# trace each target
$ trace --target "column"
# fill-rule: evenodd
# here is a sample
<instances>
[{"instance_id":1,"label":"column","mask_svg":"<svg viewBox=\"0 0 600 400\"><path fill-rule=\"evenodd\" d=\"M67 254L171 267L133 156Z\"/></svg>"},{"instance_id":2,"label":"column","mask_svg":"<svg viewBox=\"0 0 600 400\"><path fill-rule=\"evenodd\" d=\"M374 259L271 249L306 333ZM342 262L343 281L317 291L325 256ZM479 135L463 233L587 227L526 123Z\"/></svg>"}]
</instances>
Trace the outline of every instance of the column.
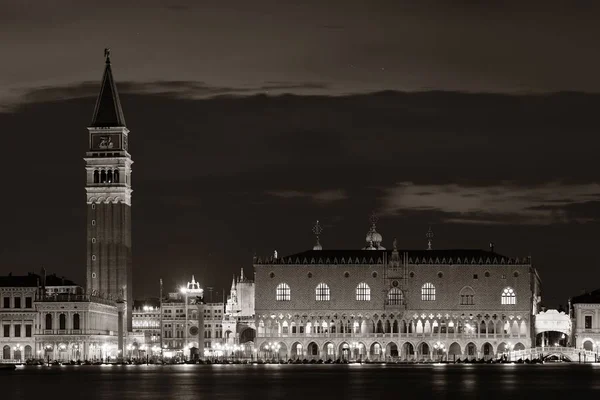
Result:
<instances>
[{"instance_id":1,"label":"column","mask_svg":"<svg viewBox=\"0 0 600 400\"><path fill-rule=\"evenodd\" d=\"M118 348L119 354L118 358L123 358L124 356L124 320L123 322L125 307L125 303L121 301L117 303L118 317Z\"/></svg>"}]
</instances>

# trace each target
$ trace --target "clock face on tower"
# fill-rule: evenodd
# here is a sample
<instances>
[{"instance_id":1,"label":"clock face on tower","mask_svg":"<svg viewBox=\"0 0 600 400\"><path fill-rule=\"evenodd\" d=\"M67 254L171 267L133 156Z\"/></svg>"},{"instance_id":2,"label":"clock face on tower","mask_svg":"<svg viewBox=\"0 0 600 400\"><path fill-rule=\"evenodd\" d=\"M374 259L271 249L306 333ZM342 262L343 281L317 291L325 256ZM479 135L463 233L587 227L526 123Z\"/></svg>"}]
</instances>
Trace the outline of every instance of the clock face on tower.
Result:
<instances>
[{"instance_id":1,"label":"clock face on tower","mask_svg":"<svg viewBox=\"0 0 600 400\"><path fill-rule=\"evenodd\" d=\"M93 134L91 138L91 150L117 150L121 149L121 134Z\"/></svg>"}]
</instances>

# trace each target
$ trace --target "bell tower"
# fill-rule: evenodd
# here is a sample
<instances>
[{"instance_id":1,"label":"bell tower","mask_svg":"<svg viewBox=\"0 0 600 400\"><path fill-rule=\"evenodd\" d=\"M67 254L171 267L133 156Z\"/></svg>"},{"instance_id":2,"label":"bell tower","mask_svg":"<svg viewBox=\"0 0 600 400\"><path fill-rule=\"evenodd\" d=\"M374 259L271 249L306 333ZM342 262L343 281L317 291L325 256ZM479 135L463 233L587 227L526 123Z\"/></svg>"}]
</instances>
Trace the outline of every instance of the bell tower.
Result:
<instances>
[{"instance_id":1,"label":"bell tower","mask_svg":"<svg viewBox=\"0 0 600 400\"><path fill-rule=\"evenodd\" d=\"M133 162L128 151L128 131L125 121L111 67L110 50L105 48L105 67L100 92L97 99L91 124L88 128L89 141L85 159L86 180L87 226L87 265L86 286L87 294L111 299L124 303L123 324L128 333L132 331L132 267L131 234L131 166Z\"/></svg>"}]
</instances>

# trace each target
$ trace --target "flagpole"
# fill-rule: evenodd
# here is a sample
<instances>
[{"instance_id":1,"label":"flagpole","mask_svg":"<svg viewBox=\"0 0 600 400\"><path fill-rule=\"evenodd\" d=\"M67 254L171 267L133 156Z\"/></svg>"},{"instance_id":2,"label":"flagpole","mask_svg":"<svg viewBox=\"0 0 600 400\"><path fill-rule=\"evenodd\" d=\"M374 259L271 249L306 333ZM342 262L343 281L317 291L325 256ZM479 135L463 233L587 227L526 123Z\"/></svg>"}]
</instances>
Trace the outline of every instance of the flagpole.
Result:
<instances>
[{"instance_id":1,"label":"flagpole","mask_svg":"<svg viewBox=\"0 0 600 400\"><path fill-rule=\"evenodd\" d=\"M160 309L160 345L161 363L164 362L163 345L163 332L164 334L163 325L163 311L162 307L163 301L163 282L161 277L160 282L160 296L159 300L160 304L159 311Z\"/></svg>"}]
</instances>

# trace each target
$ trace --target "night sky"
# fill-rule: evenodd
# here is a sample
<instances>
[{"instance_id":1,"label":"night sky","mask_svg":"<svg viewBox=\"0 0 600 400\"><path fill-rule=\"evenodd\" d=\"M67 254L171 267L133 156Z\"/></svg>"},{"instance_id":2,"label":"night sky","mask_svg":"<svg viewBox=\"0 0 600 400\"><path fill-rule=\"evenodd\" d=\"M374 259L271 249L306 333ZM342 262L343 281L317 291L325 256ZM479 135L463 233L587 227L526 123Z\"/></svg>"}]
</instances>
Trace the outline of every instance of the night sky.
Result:
<instances>
[{"instance_id":1,"label":"night sky","mask_svg":"<svg viewBox=\"0 0 600 400\"><path fill-rule=\"evenodd\" d=\"M0 73L0 132L3 138L0 249L0 274L36 272L43 268L85 284L85 223L84 158L92 114L104 66L103 49L108 46L130 135L130 149L133 159L133 219L134 297L157 296L159 277L168 289L188 281L193 273L204 287L229 288L232 273L251 272L253 255L290 254L313 248L312 226L317 218L325 226L320 240L324 248L363 248L371 211L379 213L378 230L389 248L395 236L401 249L424 249L429 225L435 233L433 248L486 248L492 240L498 253L516 258L531 255L542 279L544 304L554 308L582 290L600 288L600 180L597 155L600 144L600 54L598 50L600 6L599 2L514 2L493 6L473 1L246 1L144 1L76 1L43 2L3 0L0 5L1 54Z\"/></svg>"}]
</instances>

